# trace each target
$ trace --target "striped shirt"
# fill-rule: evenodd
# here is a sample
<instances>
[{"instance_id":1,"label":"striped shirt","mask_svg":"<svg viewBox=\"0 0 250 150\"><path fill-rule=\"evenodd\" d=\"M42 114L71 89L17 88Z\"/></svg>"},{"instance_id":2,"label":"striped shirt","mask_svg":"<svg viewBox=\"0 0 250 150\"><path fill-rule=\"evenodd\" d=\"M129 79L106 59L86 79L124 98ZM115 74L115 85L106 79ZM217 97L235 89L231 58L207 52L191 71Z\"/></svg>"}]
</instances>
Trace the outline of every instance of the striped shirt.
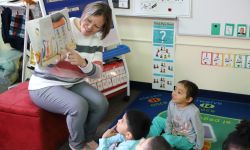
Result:
<instances>
[{"instance_id":1,"label":"striped shirt","mask_svg":"<svg viewBox=\"0 0 250 150\"><path fill-rule=\"evenodd\" d=\"M84 36L75 25L74 20L79 18L70 18L71 27L73 36L76 43L76 51L78 51L81 57L85 58L88 62L87 66L83 67L76 66L71 64L67 61L60 61L59 63L50 65L48 67L42 68L36 65L33 75L31 77L29 84L29 90L33 90L40 89L45 87L63 85L61 86L70 87L75 84L83 81L86 76L95 78L100 76L102 71L102 50L103 52L102 40L100 40L100 36L97 34L90 36Z\"/></svg>"}]
</instances>

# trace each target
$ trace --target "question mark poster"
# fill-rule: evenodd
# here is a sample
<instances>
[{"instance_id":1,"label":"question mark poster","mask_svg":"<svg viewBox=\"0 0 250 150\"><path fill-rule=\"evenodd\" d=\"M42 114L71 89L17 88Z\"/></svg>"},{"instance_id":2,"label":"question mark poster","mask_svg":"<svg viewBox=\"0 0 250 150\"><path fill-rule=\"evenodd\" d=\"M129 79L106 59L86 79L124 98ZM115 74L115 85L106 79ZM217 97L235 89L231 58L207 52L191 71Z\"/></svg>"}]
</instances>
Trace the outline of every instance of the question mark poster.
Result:
<instances>
[{"instance_id":1,"label":"question mark poster","mask_svg":"<svg viewBox=\"0 0 250 150\"><path fill-rule=\"evenodd\" d=\"M175 47L174 49L175 41L175 23L171 22L161 21L154 21L153 26L153 66L152 70L153 75L152 88L155 89L163 90L172 91L174 87L174 53Z\"/></svg>"}]
</instances>

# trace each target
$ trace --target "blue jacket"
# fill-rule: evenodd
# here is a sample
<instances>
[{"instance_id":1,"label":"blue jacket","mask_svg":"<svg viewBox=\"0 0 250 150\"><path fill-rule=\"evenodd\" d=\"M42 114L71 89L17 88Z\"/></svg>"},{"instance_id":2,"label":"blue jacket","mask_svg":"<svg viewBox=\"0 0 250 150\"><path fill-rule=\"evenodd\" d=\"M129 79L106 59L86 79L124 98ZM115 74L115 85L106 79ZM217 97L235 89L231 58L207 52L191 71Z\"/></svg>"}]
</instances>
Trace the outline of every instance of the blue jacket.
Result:
<instances>
[{"instance_id":1,"label":"blue jacket","mask_svg":"<svg viewBox=\"0 0 250 150\"><path fill-rule=\"evenodd\" d=\"M135 150L136 145L138 144L139 140L125 140L124 136L120 134L117 134L117 135L107 138L103 138L99 139L99 148L98 146L97 150ZM119 146L118 144L119 142Z\"/></svg>"}]
</instances>

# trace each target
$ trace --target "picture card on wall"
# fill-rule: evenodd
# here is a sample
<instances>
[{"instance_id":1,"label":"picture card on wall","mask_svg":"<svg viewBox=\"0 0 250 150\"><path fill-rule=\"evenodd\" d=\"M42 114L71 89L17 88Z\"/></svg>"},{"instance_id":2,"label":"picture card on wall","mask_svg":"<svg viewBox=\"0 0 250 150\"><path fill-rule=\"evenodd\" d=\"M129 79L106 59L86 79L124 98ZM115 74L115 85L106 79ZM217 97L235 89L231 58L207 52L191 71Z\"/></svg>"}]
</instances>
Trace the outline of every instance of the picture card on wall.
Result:
<instances>
[{"instance_id":1,"label":"picture card on wall","mask_svg":"<svg viewBox=\"0 0 250 150\"><path fill-rule=\"evenodd\" d=\"M234 34L234 29L235 25L233 24L231 24L227 23L226 25L225 23L224 35L227 36L233 36Z\"/></svg>"},{"instance_id":2,"label":"picture card on wall","mask_svg":"<svg viewBox=\"0 0 250 150\"><path fill-rule=\"evenodd\" d=\"M226 67L233 67L234 65L234 55L232 54L223 54L223 66Z\"/></svg>"},{"instance_id":3,"label":"picture card on wall","mask_svg":"<svg viewBox=\"0 0 250 150\"><path fill-rule=\"evenodd\" d=\"M173 69L174 70L173 64L172 62L164 61L154 61L153 64L153 74L169 75L173 75L174 73Z\"/></svg>"},{"instance_id":4,"label":"picture card on wall","mask_svg":"<svg viewBox=\"0 0 250 150\"><path fill-rule=\"evenodd\" d=\"M234 67L237 68L244 68L245 66L245 56L239 54L235 54L234 58L235 57L234 61L235 59L234 63Z\"/></svg>"},{"instance_id":5,"label":"picture card on wall","mask_svg":"<svg viewBox=\"0 0 250 150\"><path fill-rule=\"evenodd\" d=\"M212 23L211 28L211 35L220 35L220 25L221 27L220 23Z\"/></svg>"},{"instance_id":6,"label":"picture card on wall","mask_svg":"<svg viewBox=\"0 0 250 150\"><path fill-rule=\"evenodd\" d=\"M246 37L247 33L247 25L245 24L238 24L237 27L237 36L240 37Z\"/></svg>"},{"instance_id":7,"label":"picture card on wall","mask_svg":"<svg viewBox=\"0 0 250 150\"><path fill-rule=\"evenodd\" d=\"M201 64L204 65L211 65L212 63L212 53L210 52L202 52L201 57Z\"/></svg>"},{"instance_id":8,"label":"picture card on wall","mask_svg":"<svg viewBox=\"0 0 250 150\"><path fill-rule=\"evenodd\" d=\"M166 90L172 91L174 86L173 87L174 81L174 79L170 77L156 76L153 77L152 87L153 89Z\"/></svg>"},{"instance_id":9,"label":"picture card on wall","mask_svg":"<svg viewBox=\"0 0 250 150\"><path fill-rule=\"evenodd\" d=\"M249 69L250 69L250 55L246 55L245 67Z\"/></svg>"},{"instance_id":10,"label":"picture card on wall","mask_svg":"<svg viewBox=\"0 0 250 150\"><path fill-rule=\"evenodd\" d=\"M212 65L217 66L222 66L222 53L213 53L212 56Z\"/></svg>"}]
</instances>

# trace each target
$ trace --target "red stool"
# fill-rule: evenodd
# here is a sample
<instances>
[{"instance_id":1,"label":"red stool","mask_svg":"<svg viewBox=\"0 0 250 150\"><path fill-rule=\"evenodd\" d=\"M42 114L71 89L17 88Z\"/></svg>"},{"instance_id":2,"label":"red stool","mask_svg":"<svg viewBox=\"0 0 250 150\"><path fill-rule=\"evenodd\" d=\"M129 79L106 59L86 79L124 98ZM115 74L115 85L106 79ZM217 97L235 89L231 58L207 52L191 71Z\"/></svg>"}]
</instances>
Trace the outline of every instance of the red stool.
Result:
<instances>
[{"instance_id":1,"label":"red stool","mask_svg":"<svg viewBox=\"0 0 250 150\"><path fill-rule=\"evenodd\" d=\"M33 104L28 93L27 86L28 88L28 82L24 82L9 90L1 94L0 95L0 150L20 150L18 149L26 150L55 150L67 140L69 133L66 124L65 116L60 115L48 112L40 108Z\"/></svg>"}]
</instances>

